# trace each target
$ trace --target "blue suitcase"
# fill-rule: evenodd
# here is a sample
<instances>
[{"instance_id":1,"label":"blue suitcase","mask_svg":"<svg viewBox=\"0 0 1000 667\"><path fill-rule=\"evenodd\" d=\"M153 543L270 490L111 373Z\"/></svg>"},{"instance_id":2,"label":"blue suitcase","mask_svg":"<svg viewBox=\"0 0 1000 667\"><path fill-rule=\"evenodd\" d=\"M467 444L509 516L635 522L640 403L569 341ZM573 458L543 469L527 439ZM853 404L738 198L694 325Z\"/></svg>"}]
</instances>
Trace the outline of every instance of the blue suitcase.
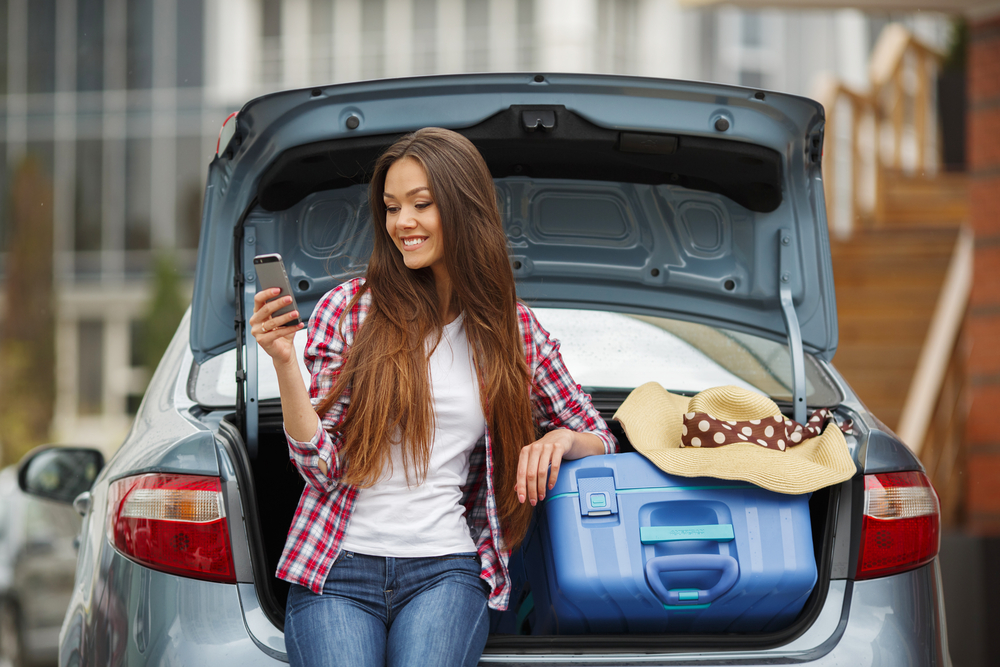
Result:
<instances>
[{"instance_id":1,"label":"blue suitcase","mask_svg":"<svg viewBox=\"0 0 1000 667\"><path fill-rule=\"evenodd\" d=\"M532 634L680 633L767 632L781 629L791 623L801 611L817 580L807 494L798 496L775 493L745 482L672 476L661 471L639 454L626 453L564 462L557 483L536 511L535 521L518 557L511 562L517 605L508 613L517 617L515 632L524 632L523 620L529 617Z\"/></svg>"}]
</instances>

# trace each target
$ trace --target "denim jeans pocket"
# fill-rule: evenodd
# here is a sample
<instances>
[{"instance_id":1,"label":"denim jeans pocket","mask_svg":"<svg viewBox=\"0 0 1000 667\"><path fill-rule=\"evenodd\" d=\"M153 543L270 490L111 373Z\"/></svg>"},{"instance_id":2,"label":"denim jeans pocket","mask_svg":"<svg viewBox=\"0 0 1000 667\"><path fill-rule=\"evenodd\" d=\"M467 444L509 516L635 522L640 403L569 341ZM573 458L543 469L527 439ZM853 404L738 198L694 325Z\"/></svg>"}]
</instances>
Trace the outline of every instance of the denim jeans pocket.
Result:
<instances>
[{"instance_id":1,"label":"denim jeans pocket","mask_svg":"<svg viewBox=\"0 0 1000 667\"><path fill-rule=\"evenodd\" d=\"M355 557L353 552L342 550L335 561L332 567L336 567L345 564Z\"/></svg>"}]
</instances>

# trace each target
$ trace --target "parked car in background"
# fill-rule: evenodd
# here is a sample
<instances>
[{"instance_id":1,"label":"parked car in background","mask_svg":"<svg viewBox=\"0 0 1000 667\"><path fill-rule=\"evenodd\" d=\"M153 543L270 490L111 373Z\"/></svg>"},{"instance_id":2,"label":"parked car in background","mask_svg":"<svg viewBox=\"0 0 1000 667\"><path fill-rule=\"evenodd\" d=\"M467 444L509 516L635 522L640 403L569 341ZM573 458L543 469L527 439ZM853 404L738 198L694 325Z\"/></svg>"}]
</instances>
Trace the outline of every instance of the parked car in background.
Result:
<instances>
[{"instance_id":1,"label":"parked car in background","mask_svg":"<svg viewBox=\"0 0 1000 667\"><path fill-rule=\"evenodd\" d=\"M460 131L480 149L494 176L519 294L561 342L567 365L608 420L632 388L651 380L686 396L719 384L739 384L772 397L787 415L803 422L806 408L828 407L855 429L846 439L858 472L852 480L814 492L808 501L817 581L800 613L788 625L763 632L522 634L519 621L491 637L481 664L658 664L949 665L938 552L938 504L918 460L862 404L830 362L837 348L837 323L821 170L824 109L804 98L724 85L593 75L452 75L364 82L277 93L253 100L226 122L208 175L193 303L152 379L130 434L93 485L76 472L93 452L81 449L46 450L26 459L20 472L23 489L71 501L85 512L75 589L60 634L61 665L280 664L287 660L283 635L286 584L273 575L303 482L289 462L275 377L245 325L256 290L253 256L281 253L300 309L307 316L330 288L362 272L372 244L365 191L375 156L403 133L428 125ZM624 432L617 430L623 452L631 449Z\"/></svg>"},{"instance_id":2,"label":"parked car in background","mask_svg":"<svg viewBox=\"0 0 1000 667\"><path fill-rule=\"evenodd\" d=\"M30 667L56 664L59 632L72 593L77 553L74 545L81 525L80 515L66 504L36 498L24 493L18 488L16 466L0 470L0 667Z\"/></svg>"}]
</instances>

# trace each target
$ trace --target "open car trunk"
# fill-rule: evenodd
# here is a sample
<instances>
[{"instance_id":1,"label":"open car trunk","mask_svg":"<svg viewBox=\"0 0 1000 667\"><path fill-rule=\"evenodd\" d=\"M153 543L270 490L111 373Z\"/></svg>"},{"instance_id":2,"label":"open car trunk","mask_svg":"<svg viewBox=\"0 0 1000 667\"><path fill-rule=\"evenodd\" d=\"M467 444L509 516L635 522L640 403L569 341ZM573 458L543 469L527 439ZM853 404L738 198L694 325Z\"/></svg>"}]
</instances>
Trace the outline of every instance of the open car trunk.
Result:
<instances>
[{"instance_id":1,"label":"open car trunk","mask_svg":"<svg viewBox=\"0 0 1000 667\"><path fill-rule=\"evenodd\" d=\"M425 126L442 126L462 133L478 147L493 174L519 296L535 309L551 311L540 320L562 343L567 366L617 434L622 453L632 448L611 417L631 389L652 380L675 392L690 394L719 384L739 384L772 397L787 415L803 423L806 407L838 407L844 397L822 366L837 350L837 325L820 165L824 119L821 106L803 98L712 84L587 75L514 75L435 77L357 83L276 94L253 101L241 110L210 168L192 313L191 349L199 365L237 347L237 411L222 431L236 446L256 587L264 612L282 628L287 585L273 576L303 484L288 458L279 404L246 322L257 289L252 262L256 254L281 253L302 315L308 315L326 291L363 272L372 244L365 189L376 157L401 134ZM835 524L849 521L853 482L814 492L807 503L818 579L799 615L784 628L754 633L670 633L531 636L524 587L513 600L516 624L497 623L487 653L756 647L780 645L808 628L823 605L831 579ZM595 342L570 338L593 329L605 342L571 360L570 354ZM591 350L643 350L658 361L596 353ZM578 325L599 313L602 326ZM682 382L675 370L679 364L689 373Z\"/></svg>"},{"instance_id":2,"label":"open car trunk","mask_svg":"<svg viewBox=\"0 0 1000 667\"><path fill-rule=\"evenodd\" d=\"M594 631L584 634L531 635L530 587L517 589L511 599L511 611L505 620L494 613L493 626L486 652L517 653L554 653L659 651L685 649L733 650L770 647L786 643L809 628L823 606L831 577L835 527L842 495L851 493L853 481L814 492L808 501L813 549L819 578L800 613L788 626L773 631L754 633L717 632L700 634L681 632L631 634ZM237 456L247 529L258 597L265 615L279 628L283 628L285 603L289 584L273 576L304 483L288 459L279 403L272 399L261 404L260 447L253 461L241 447ZM622 392L595 392L592 397L618 438L621 454L634 451L619 424L610 419L623 399ZM223 426L223 434L235 444L241 441L240 433L230 421Z\"/></svg>"}]
</instances>

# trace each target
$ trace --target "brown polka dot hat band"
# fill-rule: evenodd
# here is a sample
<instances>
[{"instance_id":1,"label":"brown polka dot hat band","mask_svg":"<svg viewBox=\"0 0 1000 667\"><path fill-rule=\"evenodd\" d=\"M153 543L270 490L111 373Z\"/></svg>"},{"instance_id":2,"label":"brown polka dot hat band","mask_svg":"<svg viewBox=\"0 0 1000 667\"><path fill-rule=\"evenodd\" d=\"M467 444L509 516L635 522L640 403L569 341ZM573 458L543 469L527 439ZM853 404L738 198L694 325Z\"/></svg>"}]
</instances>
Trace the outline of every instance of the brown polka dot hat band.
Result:
<instances>
[{"instance_id":1,"label":"brown polka dot hat band","mask_svg":"<svg viewBox=\"0 0 1000 667\"><path fill-rule=\"evenodd\" d=\"M654 381L634 390L615 414L634 447L665 472L686 477L709 477L747 481L777 492L792 494L806 493L850 479L856 470L840 427L828 410L815 411L804 425L785 418L773 401L751 390L733 386L718 387L706 390L691 398L669 393ZM849 425L842 427L849 432Z\"/></svg>"},{"instance_id":2,"label":"brown polka dot hat band","mask_svg":"<svg viewBox=\"0 0 1000 667\"><path fill-rule=\"evenodd\" d=\"M814 411L805 426L779 415L743 421L718 419L709 414L701 412L689 412L684 415L682 427L681 447L715 447L742 442L757 444L766 448L781 451L802 443L807 439L821 435L824 427L828 421L835 421L831 412L827 408ZM844 433L852 433L850 423L837 424Z\"/></svg>"}]
</instances>

